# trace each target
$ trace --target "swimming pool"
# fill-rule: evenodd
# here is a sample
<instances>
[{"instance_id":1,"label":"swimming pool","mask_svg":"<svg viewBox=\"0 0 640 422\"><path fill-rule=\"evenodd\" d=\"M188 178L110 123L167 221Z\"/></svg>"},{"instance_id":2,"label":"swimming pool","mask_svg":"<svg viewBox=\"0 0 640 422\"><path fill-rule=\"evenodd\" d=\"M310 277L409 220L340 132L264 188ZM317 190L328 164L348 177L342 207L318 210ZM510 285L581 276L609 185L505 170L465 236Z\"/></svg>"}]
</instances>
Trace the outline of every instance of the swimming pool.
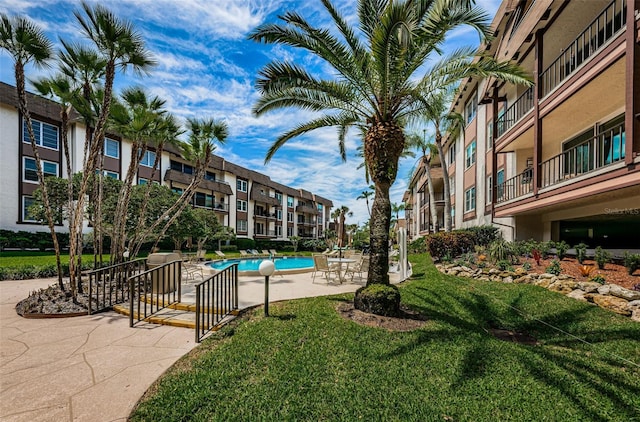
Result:
<instances>
[{"instance_id":1,"label":"swimming pool","mask_svg":"<svg viewBox=\"0 0 640 422\"><path fill-rule=\"evenodd\" d=\"M289 273L302 272L307 272L312 270L314 266L314 262L312 257L275 257L274 262L276 271L280 271ZM255 275L259 274L259 266L262 261L268 259L268 257L262 258L228 259L213 262L209 264L214 270L222 270L233 264L238 264L238 271L250 275Z\"/></svg>"}]
</instances>

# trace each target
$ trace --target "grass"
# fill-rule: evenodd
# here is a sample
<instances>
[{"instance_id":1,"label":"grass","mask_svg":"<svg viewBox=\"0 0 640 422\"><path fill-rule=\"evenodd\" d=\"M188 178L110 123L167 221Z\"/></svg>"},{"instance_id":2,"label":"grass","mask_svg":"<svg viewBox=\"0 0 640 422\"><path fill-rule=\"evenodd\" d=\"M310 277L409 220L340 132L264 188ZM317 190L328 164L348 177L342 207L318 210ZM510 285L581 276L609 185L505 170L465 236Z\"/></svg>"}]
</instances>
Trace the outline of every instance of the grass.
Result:
<instances>
[{"instance_id":1,"label":"grass","mask_svg":"<svg viewBox=\"0 0 640 422\"><path fill-rule=\"evenodd\" d=\"M26 266L40 266L55 265L56 261L54 252L22 251L4 251L0 253L0 267L11 267L16 268ZM82 258L83 262L93 262L93 254L83 254ZM69 260L68 252L61 254L61 264L68 264ZM108 262L109 260L109 255L103 255L103 259Z\"/></svg>"},{"instance_id":2,"label":"grass","mask_svg":"<svg viewBox=\"0 0 640 422\"><path fill-rule=\"evenodd\" d=\"M442 275L424 255L412 257L415 277L401 287L402 302L430 318L422 329L402 333L361 326L341 318L335 310L338 303L352 299L352 294L299 300L271 304L269 318L263 318L261 309L251 310L232 326L228 326L183 358L156 383L131 415L133 421L218 420L353 420L554 421L640 421L640 324L601 309L534 286L490 283ZM496 340L486 330L493 327L523 331L539 339L539 345L528 346Z\"/></svg>"}]
</instances>

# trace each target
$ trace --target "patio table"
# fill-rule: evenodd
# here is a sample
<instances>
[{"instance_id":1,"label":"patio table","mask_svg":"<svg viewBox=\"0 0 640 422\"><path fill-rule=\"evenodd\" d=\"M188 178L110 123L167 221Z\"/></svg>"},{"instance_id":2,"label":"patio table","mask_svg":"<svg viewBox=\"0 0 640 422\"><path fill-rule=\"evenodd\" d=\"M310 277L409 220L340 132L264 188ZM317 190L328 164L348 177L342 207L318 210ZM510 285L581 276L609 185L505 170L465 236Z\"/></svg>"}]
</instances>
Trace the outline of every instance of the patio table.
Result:
<instances>
[{"instance_id":1,"label":"patio table","mask_svg":"<svg viewBox=\"0 0 640 422\"><path fill-rule=\"evenodd\" d=\"M347 270L350 263L354 263L357 261L356 260L348 258L332 258L330 256L327 260L329 264L338 264L338 278L341 283L342 283L346 280L344 279L343 274L346 274L346 270ZM344 268L344 273L343 272L343 264L347 264Z\"/></svg>"}]
</instances>

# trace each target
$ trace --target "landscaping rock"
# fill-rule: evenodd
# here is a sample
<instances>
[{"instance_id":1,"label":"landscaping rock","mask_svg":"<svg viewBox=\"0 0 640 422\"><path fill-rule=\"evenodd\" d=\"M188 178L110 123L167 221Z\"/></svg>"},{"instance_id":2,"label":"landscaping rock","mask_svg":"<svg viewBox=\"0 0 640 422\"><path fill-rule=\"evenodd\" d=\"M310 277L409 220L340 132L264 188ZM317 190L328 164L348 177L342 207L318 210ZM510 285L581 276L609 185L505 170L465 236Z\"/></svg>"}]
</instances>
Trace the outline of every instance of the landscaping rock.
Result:
<instances>
[{"instance_id":1,"label":"landscaping rock","mask_svg":"<svg viewBox=\"0 0 640 422\"><path fill-rule=\"evenodd\" d=\"M538 277L540 279L553 279L551 278L557 277L553 274L547 273L541 273L543 274L539 274Z\"/></svg>"},{"instance_id":2,"label":"landscaping rock","mask_svg":"<svg viewBox=\"0 0 640 422\"><path fill-rule=\"evenodd\" d=\"M608 294L630 301L636 300L640 300L640 291L633 291L614 284L611 284L609 290Z\"/></svg>"},{"instance_id":3,"label":"landscaping rock","mask_svg":"<svg viewBox=\"0 0 640 422\"><path fill-rule=\"evenodd\" d=\"M637 322L640 322L640 309L635 309L632 311L631 318L631 319Z\"/></svg>"},{"instance_id":4,"label":"landscaping rock","mask_svg":"<svg viewBox=\"0 0 640 422\"><path fill-rule=\"evenodd\" d=\"M584 291L580 289L576 289L565 295L567 296L580 301L587 302L587 300L585 297L585 291Z\"/></svg>"},{"instance_id":5,"label":"landscaping rock","mask_svg":"<svg viewBox=\"0 0 640 422\"><path fill-rule=\"evenodd\" d=\"M532 283L543 288L548 288L549 286L552 282L551 278L539 278Z\"/></svg>"},{"instance_id":6,"label":"landscaping rock","mask_svg":"<svg viewBox=\"0 0 640 422\"><path fill-rule=\"evenodd\" d=\"M573 291L576 287L577 283L572 280L564 280L556 279L556 281L550 284L547 288L552 291L558 292L563 294L567 294Z\"/></svg>"},{"instance_id":7,"label":"landscaping rock","mask_svg":"<svg viewBox=\"0 0 640 422\"><path fill-rule=\"evenodd\" d=\"M509 276L503 278L503 283L513 283L514 280L513 277Z\"/></svg>"},{"instance_id":8,"label":"landscaping rock","mask_svg":"<svg viewBox=\"0 0 640 422\"><path fill-rule=\"evenodd\" d=\"M603 286L602 285L598 283L594 282L578 282L576 287L587 293L592 293L597 291L599 287Z\"/></svg>"},{"instance_id":9,"label":"landscaping rock","mask_svg":"<svg viewBox=\"0 0 640 422\"><path fill-rule=\"evenodd\" d=\"M635 309L635 308L639 308L640 310L640 300L632 300L634 301L630 301L628 305L629 307Z\"/></svg>"},{"instance_id":10,"label":"landscaping rock","mask_svg":"<svg viewBox=\"0 0 640 422\"><path fill-rule=\"evenodd\" d=\"M593 295L593 302L599 306L605 308L622 315L629 316L633 313L632 312L628 305L629 302L626 300L618 297L606 295L598 294L590 294Z\"/></svg>"}]
</instances>

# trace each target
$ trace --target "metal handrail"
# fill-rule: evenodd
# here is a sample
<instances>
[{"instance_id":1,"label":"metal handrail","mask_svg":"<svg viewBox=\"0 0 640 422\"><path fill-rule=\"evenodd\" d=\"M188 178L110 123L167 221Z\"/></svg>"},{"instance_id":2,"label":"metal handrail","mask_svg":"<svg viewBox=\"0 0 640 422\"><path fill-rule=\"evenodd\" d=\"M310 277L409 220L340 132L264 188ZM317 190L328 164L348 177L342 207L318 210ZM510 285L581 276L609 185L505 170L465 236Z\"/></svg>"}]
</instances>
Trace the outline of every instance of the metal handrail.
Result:
<instances>
[{"instance_id":1,"label":"metal handrail","mask_svg":"<svg viewBox=\"0 0 640 422\"><path fill-rule=\"evenodd\" d=\"M143 258L129 261L100 268L88 272L89 280L89 294L88 313L90 314L110 309L116 304L128 302L130 293L127 281L133 274L144 271L146 260Z\"/></svg>"},{"instance_id":2,"label":"metal handrail","mask_svg":"<svg viewBox=\"0 0 640 422\"><path fill-rule=\"evenodd\" d=\"M163 309L168 307L173 304L181 301L181 290L182 260L171 261L154 268L133 276L129 278L130 302L130 326L133 327L135 323L146 319Z\"/></svg>"},{"instance_id":3,"label":"metal handrail","mask_svg":"<svg viewBox=\"0 0 640 422\"><path fill-rule=\"evenodd\" d=\"M624 160L625 156L625 124L621 123L604 132L597 135L541 163L542 182L540 187L547 187L578 176L585 174Z\"/></svg>"},{"instance_id":4,"label":"metal handrail","mask_svg":"<svg viewBox=\"0 0 640 422\"><path fill-rule=\"evenodd\" d=\"M533 192L533 169L529 168L523 172L497 185L497 203L506 202Z\"/></svg>"},{"instance_id":5,"label":"metal handrail","mask_svg":"<svg viewBox=\"0 0 640 422\"><path fill-rule=\"evenodd\" d=\"M614 38L626 24L626 0L613 0L560 54L541 74L542 92L542 97L546 96L566 78L570 75L583 63L610 40Z\"/></svg>"},{"instance_id":6,"label":"metal handrail","mask_svg":"<svg viewBox=\"0 0 640 422\"><path fill-rule=\"evenodd\" d=\"M195 339L198 344L203 337L219 325L222 320L238 310L239 303L238 292L238 263L231 265L218 273L195 285L196 289L195 330Z\"/></svg>"},{"instance_id":7,"label":"metal handrail","mask_svg":"<svg viewBox=\"0 0 640 422\"><path fill-rule=\"evenodd\" d=\"M533 86L518 97L518 99L507 109L503 115L498 118L497 123L497 137L499 137L505 133L518 121L531 110L532 110L534 105Z\"/></svg>"}]
</instances>

